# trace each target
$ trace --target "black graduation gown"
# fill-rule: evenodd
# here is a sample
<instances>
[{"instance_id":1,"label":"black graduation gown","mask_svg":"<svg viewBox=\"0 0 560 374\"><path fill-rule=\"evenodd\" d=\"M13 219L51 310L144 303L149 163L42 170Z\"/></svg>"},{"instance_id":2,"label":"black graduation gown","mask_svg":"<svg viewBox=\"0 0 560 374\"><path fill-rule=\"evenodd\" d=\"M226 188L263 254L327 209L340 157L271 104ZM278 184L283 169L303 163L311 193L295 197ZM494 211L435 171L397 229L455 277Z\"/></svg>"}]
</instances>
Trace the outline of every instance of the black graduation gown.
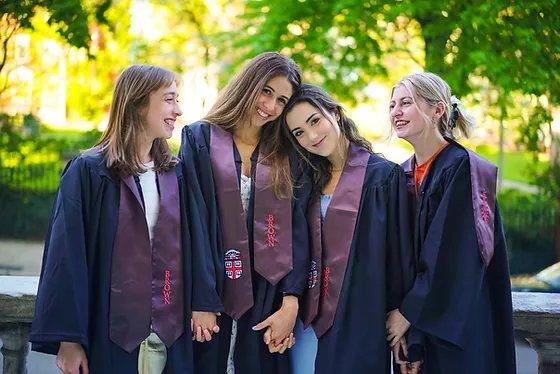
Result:
<instances>
[{"instance_id":1,"label":"black graduation gown","mask_svg":"<svg viewBox=\"0 0 560 374\"><path fill-rule=\"evenodd\" d=\"M471 194L470 167L467 151L452 141L435 159L422 184L416 200L415 233L415 246L418 258L416 279L413 287L405 298L400 309L402 313L412 324L409 339L410 344L421 343L424 347L424 372L429 374L440 373L497 373L502 374L515 373L515 354L513 332L511 294L506 248L500 215L496 204L494 231L494 254L489 265L485 266L478 248ZM412 185L413 174L407 173L408 182Z\"/></svg>"},{"instance_id":2,"label":"black graduation gown","mask_svg":"<svg viewBox=\"0 0 560 374\"><path fill-rule=\"evenodd\" d=\"M306 175L299 171L299 166L294 166L291 171L299 188L295 188L292 206L293 269L274 287L251 267L254 304L238 321L234 360L237 373L289 373L289 354L271 354L263 341L263 331L254 331L250 328L268 317L279 309L284 293L302 295L307 283L309 260L308 232L305 214L311 185L305 180ZM210 144L210 124L200 121L183 128L180 155L184 162L194 164L198 174L198 178L207 207L211 240L214 246L213 259L217 271L218 287L220 291L224 275L224 267L223 262L224 254L220 244L220 235L219 217L209 152ZM195 343L195 371L202 374L225 373L230 342L232 319L223 313L219 320L220 332L214 336L211 342ZM249 249L253 265L254 174L258 155L258 146L251 157L252 189L247 214L247 227L249 238ZM242 161L235 145L233 149L238 178L240 181ZM240 219L237 215L230 219Z\"/></svg>"},{"instance_id":3,"label":"black graduation gown","mask_svg":"<svg viewBox=\"0 0 560 374\"><path fill-rule=\"evenodd\" d=\"M315 368L315 373L352 373L356 374L377 373L390 373L391 364L389 347L385 329L386 313L399 307L402 299L412 283L414 275L414 257L412 247L406 185L402 168L373 153L369 159L364 180L359 210L340 297L333 325L319 340Z\"/></svg>"},{"instance_id":4,"label":"black graduation gown","mask_svg":"<svg viewBox=\"0 0 560 374\"><path fill-rule=\"evenodd\" d=\"M119 181L106 167L103 156L83 154L68 163L62 175L46 239L36 305L36 310L30 334L33 350L56 355L61 341L77 342L82 345L87 355L90 373L124 373L137 374L138 347L129 354L109 339L109 312L112 254L118 219L119 195ZM212 269L204 250L209 251L207 231L201 218L200 207L204 208L203 202L190 181L184 180L181 165L174 167L178 178L181 207L181 231L182 235L185 315L184 333L167 351L167 361L165 373L193 373L193 356L190 323L191 311L199 291L204 293L213 286L201 283L210 276L200 274L205 269Z\"/></svg>"}]
</instances>

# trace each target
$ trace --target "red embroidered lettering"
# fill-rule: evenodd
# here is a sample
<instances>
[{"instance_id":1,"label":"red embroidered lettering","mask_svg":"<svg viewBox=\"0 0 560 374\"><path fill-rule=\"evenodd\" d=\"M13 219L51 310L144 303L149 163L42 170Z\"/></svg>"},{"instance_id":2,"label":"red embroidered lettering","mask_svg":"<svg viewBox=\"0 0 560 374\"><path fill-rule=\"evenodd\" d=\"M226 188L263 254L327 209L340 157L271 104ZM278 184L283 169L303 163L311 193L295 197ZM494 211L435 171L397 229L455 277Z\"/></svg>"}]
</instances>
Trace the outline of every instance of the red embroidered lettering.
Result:
<instances>
[{"instance_id":1,"label":"red embroidered lettering","mask_svg":"<svg viewBox=\"0 0 560 374\"><path fill-rule=\"evenodd\" d=\"M171 287L172 289L171 282L171 274L170 270L165 270L164 273L164 277L163 296L164 304L169 305L171 304Z\"/></svg>"},{"instance_id":2,"label":"red embroidered lettering","mask_svg":"<svg viewBox=\"0 0 560 374\"><path fill-rule=\"evenodd\" d=\"M482 220L487 224L490 222L490 210L488 204L487 194L485 190L482 190L480 193L481 204L480 205L480 212Z\"/></svg>"},{"instance_id":3,"label":"red embroidered lettering","mask_svg":"<svg viewBox=\"0 0 560 374\"><path fill-rule=\"evenodd\" d=\"M276 238L276 231L274 227L274 217L272 214L268 214L267 217L267 223L266 236L267 246L271 248L275 246Z\"/></svg>"},{"instance_id":4,"label":"red embroidered lettering","mask_svg":"<svg viewBox=\"0 0 560 374\"><path fill-rule=\"evenodd\" d=\"M324 267L323 272L323 277L321 293L323 298L326 298L328 294L329 289L329 285L331 269L330 267Z\"/></svg>"}]
</instances>

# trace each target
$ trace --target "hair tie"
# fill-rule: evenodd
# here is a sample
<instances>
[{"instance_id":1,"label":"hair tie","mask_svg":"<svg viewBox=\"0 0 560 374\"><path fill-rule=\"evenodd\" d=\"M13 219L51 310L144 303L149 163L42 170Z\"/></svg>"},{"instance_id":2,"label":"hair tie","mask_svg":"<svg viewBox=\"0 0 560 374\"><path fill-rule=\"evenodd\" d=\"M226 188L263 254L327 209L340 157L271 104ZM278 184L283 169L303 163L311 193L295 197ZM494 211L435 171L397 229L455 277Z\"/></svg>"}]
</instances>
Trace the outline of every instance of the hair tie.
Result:
<instances>
[{"instance_id":1,"label":"hair tie","mask_svg":"<svg viewBox=\"0 0 560 374\"><path fill-rule=\"evenodd\" d=\"M459 116L459 111L457 107L458 106L457 103L453 103L452 105L452 109L449 123L449 127L453 130L456 126L456 122Z\"/></svg>"}]
</instances>

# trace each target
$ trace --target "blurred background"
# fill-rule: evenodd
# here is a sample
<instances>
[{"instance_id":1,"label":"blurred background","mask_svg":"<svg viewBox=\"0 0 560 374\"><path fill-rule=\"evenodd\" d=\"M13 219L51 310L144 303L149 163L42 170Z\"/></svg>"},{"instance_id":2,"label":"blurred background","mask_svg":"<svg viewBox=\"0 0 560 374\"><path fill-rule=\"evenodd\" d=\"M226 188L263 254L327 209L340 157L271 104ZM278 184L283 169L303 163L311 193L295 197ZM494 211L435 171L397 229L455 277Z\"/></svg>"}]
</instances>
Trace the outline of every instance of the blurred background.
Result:
<instances>
[{"instance_id":1,"label":"blurred background","mask_svg":"<svg viewBox=\"0 0 560 374\"><path fill-rule=\"evenodd\" d=\"M114 80L127 65L138 63L158 64L181 73L182 80L180 100L184 113L180 120L183 126L204 116L222 87L244 61L263 51L274 50L290 56L301 66L306 81L323 86L342 103L377 150L395 162L402 162L412 154L411 146L390 137L388 108L391 86L405 74L425 70L440 74L479 122L473 137L462 142L499 166L499 201L507 238L513 286L517 290L560 291L560 265L545 269L560 260L560 14L558 0L513 1L339 0L0 0L0 275L37 275L41 269L42 241L63 165L82 150L92 146L106 125ZM178 149L180 129L176 129L172 144Z\"/></svg>"}]
</instances>

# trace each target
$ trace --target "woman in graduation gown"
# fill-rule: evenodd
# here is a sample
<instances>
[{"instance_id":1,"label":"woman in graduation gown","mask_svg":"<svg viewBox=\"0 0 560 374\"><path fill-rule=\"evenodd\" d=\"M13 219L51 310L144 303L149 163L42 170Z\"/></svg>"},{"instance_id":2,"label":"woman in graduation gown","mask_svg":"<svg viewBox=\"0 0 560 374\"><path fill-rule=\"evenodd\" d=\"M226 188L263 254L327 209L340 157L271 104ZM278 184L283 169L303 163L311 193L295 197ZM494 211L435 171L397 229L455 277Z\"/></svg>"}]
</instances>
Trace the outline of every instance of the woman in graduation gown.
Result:
<instances>
[{"instance_id":1,"label":"woman in graduation gown","mask_svg":"<svg viewBox=\"0 0 560 374\"><path fill-rule=\"evenodd\" d=\"M313 182L312 200L307 214L312 242L312 255L306 299L302 316L295 331L297 342L291 352L294 373L390 373L391 363L389 346L385 338L386 313L397 308L413 279L414 273L406 186L403 172L399 166L372 152L370 143L359 134L355 125L345 114L341 106L319 87L304 84L291 99L281 118L279 140L296 149L303 159L309 163Z\"/></svg>"},{"instance_id":2,"label":"woman in graduation gown","mask_svg":"<svg viewBox=\"0 0 560 374\"><path fill-rule=\"evenodd\" d=\"M178 160L172 156L166 141L171 136L176 118L182 114L177 102L176 74L156 66L136 65L126 69L117 80L112 102L108 127L96 146L70 161L64 170L56 197L46 240L34 318L30 334L33 350L57 355L57 365L65 373L193 373L192 337L190 323L192 308L221 308L214 284L212 264L208 262L210 244L204 220L204 206L196 180L186 179ZM210 299L213 292L218 304L212 305L205 302ZM201 315L211 319L216 315L202 311Z\"/></svg>"},{"instance_id":3,"label":"woman in graduation gown","mask_svg":"<svg viewBox=\"0 0 560 374\"><path fill-rule=\"evenodd\" d=\"M515 357L512 320L512 306L507 255L501 220L496 200L496 167L454 141L453 131L458 130L467 136L473 123L445 81L433 73L421 73L404 77L393 89L390 107L391 123L397 135L410 143L416 153L404 165L410 192L416 205L414 242L417 256L417 273L413 288L406 296L399 310L392 313L388 320L389 339L394 343L410 325L409 353L416 357L423 352L423 372L431 374L436 373L515 373Z\"/></svg>"},{"instance_id":4,"label":"woman in graduation gown","mask_svg":"<svg viewBox=\"0 0 560 374\"><path fill-rule=\"evenodd\" d=\"M209 214L208 220L213 248L213 260L218 272L218 287L224 306L224 312L218 319L220 331L210 342L195 345L195 370L200 373L286 373L289 369L288 356L278 354L294 344L291 334L299 306L298 298L305 288L309 258L307 227L305 215L309 185L300 179L304 176L295 162L274 157L276 144L272 143L270 135L276 120L301 81L299 67L290 59L278 53L268 52L254 57L226 86L205 118L183 129L180 156L187 163L195 166ZM289 174L293 184L279 185L279 175Z\"/></svg>"}]
</instances>

